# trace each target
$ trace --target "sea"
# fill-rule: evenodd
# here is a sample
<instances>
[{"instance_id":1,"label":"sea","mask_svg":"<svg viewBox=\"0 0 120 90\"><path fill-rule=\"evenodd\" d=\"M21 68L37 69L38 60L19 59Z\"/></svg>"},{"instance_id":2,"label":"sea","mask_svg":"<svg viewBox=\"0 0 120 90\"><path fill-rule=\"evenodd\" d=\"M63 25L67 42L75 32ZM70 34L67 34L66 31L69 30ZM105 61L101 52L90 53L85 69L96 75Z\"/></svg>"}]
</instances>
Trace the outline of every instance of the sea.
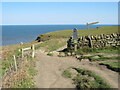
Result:
<instances>
[{"instance_id":1,"label":"sea","mask_svg":"<svg viewBox=\"0 0 120 90\"><path fill-rule=\"evenodd\" d=\"M43 34L50 32L56 31L67 30L72 30L73 28L82 29L87 29L87 26L85 25L1 25L0 27L2 27L2 44L0 46L4 46L8 45L19 44L21 42L26 43L32 41L36 39L38 35ZM114 26L112 25L92 25L88 28L94 28L104 26Z\"/></svg>"}]
</instances>

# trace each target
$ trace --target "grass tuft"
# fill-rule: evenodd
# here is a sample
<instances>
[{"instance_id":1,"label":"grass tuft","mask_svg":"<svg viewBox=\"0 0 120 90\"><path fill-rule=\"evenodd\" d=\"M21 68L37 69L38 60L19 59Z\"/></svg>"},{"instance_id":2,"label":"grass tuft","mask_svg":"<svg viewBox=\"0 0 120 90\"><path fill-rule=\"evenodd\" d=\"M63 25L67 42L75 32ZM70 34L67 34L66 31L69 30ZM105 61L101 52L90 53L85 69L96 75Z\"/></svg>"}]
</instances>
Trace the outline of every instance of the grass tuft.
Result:
<instances>
[{"instance_id":1,"label":"grass tuft","mask_svg":"<svg viewBox=\"0 0 120 90\"><path fill-rule=\"evenodd\" d=\"M62 75L67 78L71 78L72 77L72 73L71 73L67 70L65 70Z\"/></svg>"}]
</instances>

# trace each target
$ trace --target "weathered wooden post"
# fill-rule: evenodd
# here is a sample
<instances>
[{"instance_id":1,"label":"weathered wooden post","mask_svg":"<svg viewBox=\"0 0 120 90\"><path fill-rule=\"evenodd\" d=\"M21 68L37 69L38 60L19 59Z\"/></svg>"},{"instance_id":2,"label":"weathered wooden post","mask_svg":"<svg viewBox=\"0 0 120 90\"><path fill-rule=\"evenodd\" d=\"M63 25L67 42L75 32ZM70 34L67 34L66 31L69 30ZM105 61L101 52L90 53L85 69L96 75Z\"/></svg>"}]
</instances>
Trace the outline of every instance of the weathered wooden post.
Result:
<instances>
[{"instance_id":1,"label":"weathered wooden post","mask_svg":"<svg viewBox=\"0 0 120 90\"><path fill-rule=\"evenodd\" d=\"M31 48L32 48L32 58L36 57L35 56L35 48L33 44Z\"/></svg>"},{"instance_id":2,"label":"weathered wooden post","mask_svg":"<svg viewBox=\"0 0 120 90\"><path fill-rule=\"evenodd\" d=\"M14 59L15 71L17 71L17 67L16 58L14 54L13 57Z\"/></svg>"},{"instance_id":3,"label":"weathered wooden post","mask_svg":"<svg viewBox=\"0 0 120 90\"><path fill-rule=\"evenodd\" d=\"M93 47L91 38L90 33L90 31L88 31L89 44L90 47ZM90 23L85 24L87 25L87 29L89 29L89 26L95 24L100 23L98 22L94 22Z\"/></svg>"},{"instance_id":4,"label":"weathered wooden post","mask_svg":"<svg viewBox=\"0 0 120 90\"><path fill-rule=\"evenodd\" d=\"M23 51L23 47L21 50L22 58L24 57Z\"/></svg>"},{"instance_id":5,"label":"weathered wooden post","mask_svg":"<svg viewBox=\"0 0 120 90\"><path fill-rule=\"evenodd\" d=\"M21 47L23 44L23 42L20 42Z\"/></svg>"}]
</instances>

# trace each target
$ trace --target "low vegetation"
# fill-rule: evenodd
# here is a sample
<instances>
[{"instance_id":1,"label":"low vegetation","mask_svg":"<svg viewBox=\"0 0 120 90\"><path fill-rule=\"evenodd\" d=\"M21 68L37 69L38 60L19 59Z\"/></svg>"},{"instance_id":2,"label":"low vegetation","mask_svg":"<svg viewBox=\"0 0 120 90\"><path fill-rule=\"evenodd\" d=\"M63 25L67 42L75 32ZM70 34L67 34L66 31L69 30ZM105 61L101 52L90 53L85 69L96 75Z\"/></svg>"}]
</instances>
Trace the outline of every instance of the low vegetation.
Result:
<instances>
[{"instance_id":1,"label":"low vegetation","mask_svg":"<svg viewBox=\"0 0 120 90\"><path fill-rule=\"evenodd\" d=\"M66 41L68 40L64 39L60 38L62 39L54 39L46 41L36 46L36 49L42 48L46 49L44 50L49 52L57 50L57 49L66 45Z\"/></svg>"},{"instance_id":2,"label":"low vegetation","mask_svg":"<svg viewBox=\"0 0 120 90\"><path fill-rule=\"evenodd\" d=\"M109 46L111 47L98 48L89 48L85 47L87 48L82 48L76 51L75 53L78 54L82 54L95 53L106 53L115 54L119 54L120 47L118 46L112 47L114 46Z\"/></svg>"},{"instance_id":3,"label":"low vegetation","mask_svg":"<svg viewBox=\"0 0 120 90\"><path fill-rule=\"evenodd\" d=\"M120 60L120 56L118 56L119 52L119 48L120 50L119 46L114 47L110 46L112 47L97 48L84 48L80 49L75 52L77 55L81 55L83 56L79 57L80 61L82 59L89 59L91 61L98 61L111 60ZM109 56L109 57L104 54L109 54L107 55L112 54L113 54L113 56ZM85 56L85 54L92 54L89 56ZM94 57L98 56L97 57L97 58Z\"/></svg>"},{"instance_id":4,"label":"low vegetation","mask_svg":"<svg viewBox=\"0 0 120 90\"><path fill-rule=\"evenodd\" d=\"M118 26L107 26L105 27L99 27L99 29L95 28L97 29L88 29L78 30L78 36L85 36L89 34L93 35L104 34L109 34L118 32ZM38 37L38 41L41 40L39 41L44 41L52 39L66 38L68 38L72 36L72 30L61 30L63 31L58 31L47 33L43 35L39 35Z\"/></svg>"},{"instance_id":5,"label":"low vegetation","mask_svg":"<svg viewBox=\"0 0 120 90\"><path fill-rule=\"evenodd\" d=\"M65 70L62 75L67 78L71 78L72 77L72 73L67 70Z\"/></svg>"},{"instance_id":6,"label":"low vegetation","mask_svg":"<svg viewBox=\"0 0 120 90\"><path fill-rule=\"evenodd\" d=\"M53 56L53 53L48 53L47 55L49 56Z\"/></svg>"},{"instance_id":7,"label":"low vegetation","mask_svg":"<svg viewBox=\"0 0 120 90\"><path fill-rule=\"evenodd\" d=\"M25 69L26 73L24 74L27 76L26 78L23 74L23 78L22 76L23 79L21 79L18 81L17 81L15 85L10 88L36 88L35 83L34 85L33 79L34 75L38 74L37 73L37 69L36 71L34 67L35 67L35 60L30 57L28 57L27 60L27 64L24 64L26 65L22 68ZM24 73L24 72L23 71L23 73Z\"/></svg>"},{"instance_id":8,"label":"low vegetation","mask_svg":"<svg viewBox=\"0 0 120 90\"><path fill-rule=\"evenodd\" d=\"M24 43L23 45L18 44L14 45L2 46L2 58L5 59L11 56L16 53L17 50L22 48L29 47L33 44L40 44L36 41L32 41L28 43Z\"/></svg>"},{"instance_id":9,"label":"low vegetation","mask_svg":"<svg viewBox=\"0 0 120 90\"><path fill-rule=\"evenodd\" d=\"M119 72L120 72L120 69L119 62L112 61L110 62L103 62L98 64L102 65L106 65L107 67L108 68L114 71Z\"/></svg>"},{"instance_id":10,"label":"low vegetation","mask_svg":"<svg viewBox=\"0 0 120 90\"><path fill-rule=\"evenodd\" d=\"M10 88L30 88L31 86L31 88L35 87L35 86L32 79L33 77L37 72L34 68L34 63L35 63L34 59L31 59L33 58L29 55L27 55L27 58L24 58L24 61L27 60L26 64L25 62L22 64L20 64L24 66L22 68L18 68L18 71L17 70L16 74L19 72L22 72L20 73L21 75L17 74L19 75L16 77L15 77L14 76L9 78L12 80L12 78L18 78L16 79L19 81L13 81L11 82L16 84L15 85L13 84L9 85ZM5 58L3 58L2 65L1 76L4 76L6 72L5 71L9 69L10 66L11 68L11 63L14 67L14 62L12 54L13 55L15 55L17 60L17 65L21 65L19 64L23 62L22 61L20 58L21 58L21 52L19 52L19 49L21 48L14 47L14 51L13 51L11 56L10 54ZM11 83L9 82L5 82L9 84ZM13 71L15 70L13 69L12 69ZM10 75L6 76L9 77L9 76ZM21 76L22 74L24 76ZM23 65L24 64L26 65Z\"/></svg>"},{"instance_id":11,"label":"low vegetation","mask_svg":"<svg viewBox=\"0 0 120 90\"><path fill-rule=\"evenodd\" d=\"M92 72L88 70L77 68L73 67L70 69L73 69L77 71L77 74L75 75L71 72L70 71L69 72L70 68L69 69L64 71L63 74L65 76L68 78L71 78L76 86L77 89L82 89L97 88L110 88L110 86L100 77ZM71 76L74 75L74 77Z\"/></svg>"},{"instance_id":12,"label":"low vegetation","mask_svg":"<svg viewBox=\"0 0 120 90\"><path fill-rule=\"evenodd\" d=\"M79 58L80 60L83 59L89 59L91 61L99 61L112 60L120 60L120 56L107 57L106 57L102 55L103 56L99 55L94 55L90 56L83 56ZM98 58L93 58L96 56L98 56ZM100 58L100 56L101 56L101 57Z\"/></svg>"}]
</instances>

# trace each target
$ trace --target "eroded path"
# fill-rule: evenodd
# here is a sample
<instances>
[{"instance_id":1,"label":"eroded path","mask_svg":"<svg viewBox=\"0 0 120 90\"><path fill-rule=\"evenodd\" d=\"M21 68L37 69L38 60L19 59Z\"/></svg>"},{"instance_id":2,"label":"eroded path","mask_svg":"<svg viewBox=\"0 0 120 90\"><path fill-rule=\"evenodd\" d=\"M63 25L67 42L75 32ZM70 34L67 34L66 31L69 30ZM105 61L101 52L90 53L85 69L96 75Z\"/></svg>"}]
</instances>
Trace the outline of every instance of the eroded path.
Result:
<instances>
[{"instance_id":1,"label":"eroded path","mask_svg":"<svg viewBox=\"0 0 120 90\"><path fill-rule=\"evenodd\" d=\"M72 84L72 80L68 79L69 78L65 78L62 76L62 72L66 69L72 66L85 69L89 70L94 72L101 77L109 84L110 84L110 86L114 88L118 88L118 73L110 70L105 67L106 66L101 66L96 62L82 61L80 62L75 59L76 58L70 57L64 57L50 56L46 55L43 51L39 50L37 51L36 52L36 60L37 58L36 65L36 69L38 70L38 74L36 75L34 79L35 83L38 88L75 88L75 86L76 85Z\"/></svg>"}]
</instances>

